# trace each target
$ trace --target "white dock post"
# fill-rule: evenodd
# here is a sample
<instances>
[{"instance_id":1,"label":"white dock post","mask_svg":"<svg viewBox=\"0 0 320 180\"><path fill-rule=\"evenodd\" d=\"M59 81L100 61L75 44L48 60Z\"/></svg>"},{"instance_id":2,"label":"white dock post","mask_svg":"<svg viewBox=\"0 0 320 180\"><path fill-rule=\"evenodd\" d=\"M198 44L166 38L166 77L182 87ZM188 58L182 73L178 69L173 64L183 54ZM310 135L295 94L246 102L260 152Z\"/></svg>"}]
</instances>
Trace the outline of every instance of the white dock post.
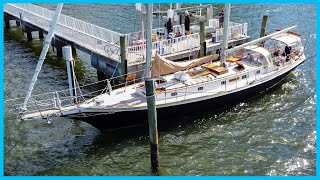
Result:
<instances>
[{"instance_id":1,"label":"white dock post","mask_svg":"<svg viewBox=\"0 0 320 180\"><path fill-rule=\"evenodd\" d=\"M75 102L76 102L76 98L75 97L77 96L76 93L75 73L74 72L74 61L72 55L72 49L70 45L66 46L65 46L62 48L64 52L66 60L66 64L67 68L68 79L70 95L74 101Z\"/></svg>"}]
</instances>

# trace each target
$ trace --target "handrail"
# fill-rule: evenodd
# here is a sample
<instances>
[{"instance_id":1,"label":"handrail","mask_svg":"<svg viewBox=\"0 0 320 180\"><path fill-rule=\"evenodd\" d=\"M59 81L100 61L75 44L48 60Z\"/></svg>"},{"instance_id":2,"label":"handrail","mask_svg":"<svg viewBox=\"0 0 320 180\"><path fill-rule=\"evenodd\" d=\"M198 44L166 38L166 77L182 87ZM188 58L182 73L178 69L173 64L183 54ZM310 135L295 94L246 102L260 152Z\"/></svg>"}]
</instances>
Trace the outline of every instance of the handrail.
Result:
<instances>
[{"instance_id":1,"label":"handrail","mask_svg":"<svg viewBox=\"0 0 320 180\"><path fill-rule=\"evenodd\" d=\"M196 34L189 34L191 35L177 37L170 39L166 39L159 41L153 42L152 45L152 50L153 52L157 52L162 55L168 54L174 52L179 52L199 47L200 45L200 37L199 33L194 33ZM131 46L127 47L127 51L126 51L129 62L127 63L133 63L137 60L137 56L142 56L146 49L144 44L140 44L142 45L135 46ZM130 54L130 53L134 53L135 54Z\"/></svg>"},{"instance_id":2,"label":"handrail","mask_svg":"<svg viewBox=\"0 0 320 180\"><path fill-rule=\"evenodd\" d=\"M114 59L119 61L119 53L109 53L105 51L105 46L114 47L112 48L120 49L119 43L121 34L89 23L65 15L61 15L59 19L57 29L55 33L56 34L68 40L74 41L74 43L87 48L99 54L109 56L114 56L113 60ZM4 4L4 11L20 19L20 13L21 13L23 20L46 30L48 30L48 25L52 18L53 11L51 11L42 7L31 4Z\"/></svg>"}]
</instances>

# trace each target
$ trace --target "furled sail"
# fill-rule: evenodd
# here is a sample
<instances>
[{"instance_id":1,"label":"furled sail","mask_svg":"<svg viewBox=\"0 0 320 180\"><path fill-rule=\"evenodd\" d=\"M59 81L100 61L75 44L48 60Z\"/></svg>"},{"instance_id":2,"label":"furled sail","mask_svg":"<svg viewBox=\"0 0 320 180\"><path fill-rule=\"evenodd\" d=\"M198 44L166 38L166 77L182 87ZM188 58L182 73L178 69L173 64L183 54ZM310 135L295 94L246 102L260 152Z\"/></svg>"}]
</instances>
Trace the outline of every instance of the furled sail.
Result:
<instances>
[{"instance_id":1,"label":"furled sail","mask_svg":"<svg viewBox=\"0 0 320 180\"><path fill-rule=\"evenodd\" d=\"M218 54L215 54L207 56L190 61L182 62L174 62L166 59L162 57L158 54L156 54L154 58L152 72L153 76L156 76L168 74L184 70L194 67L199 66L202 64L213 61L217 60L219 56Z\"/></svg>"}]
</instances>

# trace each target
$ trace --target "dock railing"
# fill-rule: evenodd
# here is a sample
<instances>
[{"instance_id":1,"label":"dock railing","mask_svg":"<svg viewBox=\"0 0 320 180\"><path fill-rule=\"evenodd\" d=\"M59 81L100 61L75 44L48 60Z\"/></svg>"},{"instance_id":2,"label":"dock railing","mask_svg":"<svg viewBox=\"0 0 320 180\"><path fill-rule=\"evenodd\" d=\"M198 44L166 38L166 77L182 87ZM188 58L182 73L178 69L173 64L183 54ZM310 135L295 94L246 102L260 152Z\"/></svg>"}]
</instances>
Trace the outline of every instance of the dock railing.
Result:
<instances>
[{"instance_id":1,"label":"dock railing","mask_svg":"<svg viewBox=\"0 0 320 180\"><path fill-rule=\"evenodd\" d=\"M218 27L219 29L219 19L210 19L209 22L209 27L213 27L217 29Z\"/></svg>"},{"instance_id":2,"label":"dock railing","mask_svg":"<svg viewBox=\"0 0 320 180\"><path fill-rule=\"evenodd\" d=\"M137 31L139 32L134 32L126 34L127 40L127 46L133 46L139 44L139 41L143 40L141 39L146 39L146 31L142 32L143 31ZM167 31L165 27L160 28L152 29L152 35L154 35L157 37L156 40L156 41L160 41L166 39L168 36ZM184 35L185 33L184 25L183 24L181 25L176 25L172 27L173 33L176 34L180 33L180 35Z\"/></svg>"},{"instance_id":3,"label":"dock railing","mask_svg":"<svg viewBox=\"0 0 320 180\"><path fill-rule=\"evenodd\" d=\"M236 39L244 37L247 37L247 23L242 24L238 23L229 23L233 25L229 27L229 34L228 38L229 40ZM215 38L216 36L216 41L218 42L222 41L223 32L223 28L218 28L220 29L216 29Z\"/></svg>"},{"instance_id":4,"label":"dock railing","mask_svg":"<svg viewBox=\"0 0 320 180\"><path fill-rule=\"evenodd\" d=\"M167 54L179 52L195 48L200 47L200 37L199 33L195 33L190 35L177 37L154 42L152 42L152 55L154 56L156 52L161 55L165 55ZM143 62L143 54L145 54L146 47L144 43L134 46L127 47L127 53L128 65L132 65L134 64Z\"/></svg>"},{"instance_id":5,"label":"dock railing","mask_svg":"<svg viewBox=\"0 0 320 180\"><path fill-rule=\"evenodd\" d=\"M166 34L166 29L164 28L153 29L153 34L160 32L165 35L160 38L158 38L152 44L153 56L156 52L162 55L167 55L167 54L179 52L195 48L200 47L200 37L199 33L195 33L184 37L184 25L177 25L173 27L173 33L177 34L177 32L180 32L182 36L173 38L166 39L167 35ZM130 46L127 47L127 53L128 65L130 65L143 62L143 54L145 54L145 44L140 40L135 41L131 41ZM247 36L247 23L242 24L233 22L230 22L229 37L230 40L245 37ZM216 42L220 42L222 40L223 32L223 28L219 28L219 19L209 19L209 26L216 28L215 38L216 36ZM128 34L129 37L136 37L132 39L137 39L141 38L142 32L136 32Z\"/></svg>"}]
</instances>

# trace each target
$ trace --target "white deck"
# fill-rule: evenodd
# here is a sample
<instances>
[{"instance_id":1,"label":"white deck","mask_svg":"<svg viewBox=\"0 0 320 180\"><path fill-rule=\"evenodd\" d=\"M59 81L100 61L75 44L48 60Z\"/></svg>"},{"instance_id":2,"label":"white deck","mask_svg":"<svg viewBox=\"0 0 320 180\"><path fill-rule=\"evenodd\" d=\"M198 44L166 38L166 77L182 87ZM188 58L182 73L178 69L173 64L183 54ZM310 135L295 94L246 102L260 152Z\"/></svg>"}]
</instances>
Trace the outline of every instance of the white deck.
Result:
<instances>
[{"instance_id":1,"label":"white deck","mask_svg":"<svg viewBox=\"0 0 320 180\"><path fill-rule=\"evenodd\" d=\"M156 92L156 104L159 106L191 101L203 97L213 96L247 87L250 83L266 77L278 72L276 69L280 68L279 70L295 65L297 61L292 60L281 66L282 67L276 66L274 70L268 72L264 67L254 64L246 62L242 62L246 70L240 71L234 69L237 65L236 63L232 63L228 66L229 72L225 74L219 75L212 73L204 76L192 77L185 83L173 78L173 75L162 77L168 81L162 84L159 84L158 87L165 87L167 91L161 92ZM103 94L92 99L81 105L82 108L91 108L116 109L118 108L123 109L142 108L146 108L146 99L145 92L143 87L137 87L144 84L141 82L140 84L132 85L125 88L121 88L113 91L111 95L107 93ZM254 72L258 71L260 69L261 74L253 76ZM202 91L197 90L200 85L204 90ZM221 81L226 81L226 85L221 85ZM232 82L228 81L235 78L240 78ZM242 79L243 74L247 76L247 78ZM172 93L177 93L173 97ZM197 67L195 69L199 69L202 67ZM98 100L99 105L96 104ZM217 62L218 66L219 62Z\"/></svg>"},{"instance_id":2,"label":"white deck","mask_svg":"<svg viewBox=\"0 0 320 180\"><path fill-rule=\"evenodd\" d=\"M285 48L282 46L274 46L267 50L258 46L246 46L244 50L238 51L233 55L237 58L230 58L226 65L227 72L221 71L217 72L218 69L221 69L220 62L214 62L161 77L162 80L156 79L156 87L155 92L156 104L158 108L166 107L196 102L217 97L250 88L273 79L291 70L300 64L305 60L303 45L297 41L297 46L293 48L290 55L287 60L282 54ZM91 99L85 101L76 106L72 103L63 107L59 106L55 108L44 109L39 112L31 112L23 115L22 119L27 118L44 117L49 116L70 115L82 113L112 113L124 111L132 111L146 109L147 107L144 83L142 82L114 90L110 93L106 92Z\"/></svg>"}]
</instances>

